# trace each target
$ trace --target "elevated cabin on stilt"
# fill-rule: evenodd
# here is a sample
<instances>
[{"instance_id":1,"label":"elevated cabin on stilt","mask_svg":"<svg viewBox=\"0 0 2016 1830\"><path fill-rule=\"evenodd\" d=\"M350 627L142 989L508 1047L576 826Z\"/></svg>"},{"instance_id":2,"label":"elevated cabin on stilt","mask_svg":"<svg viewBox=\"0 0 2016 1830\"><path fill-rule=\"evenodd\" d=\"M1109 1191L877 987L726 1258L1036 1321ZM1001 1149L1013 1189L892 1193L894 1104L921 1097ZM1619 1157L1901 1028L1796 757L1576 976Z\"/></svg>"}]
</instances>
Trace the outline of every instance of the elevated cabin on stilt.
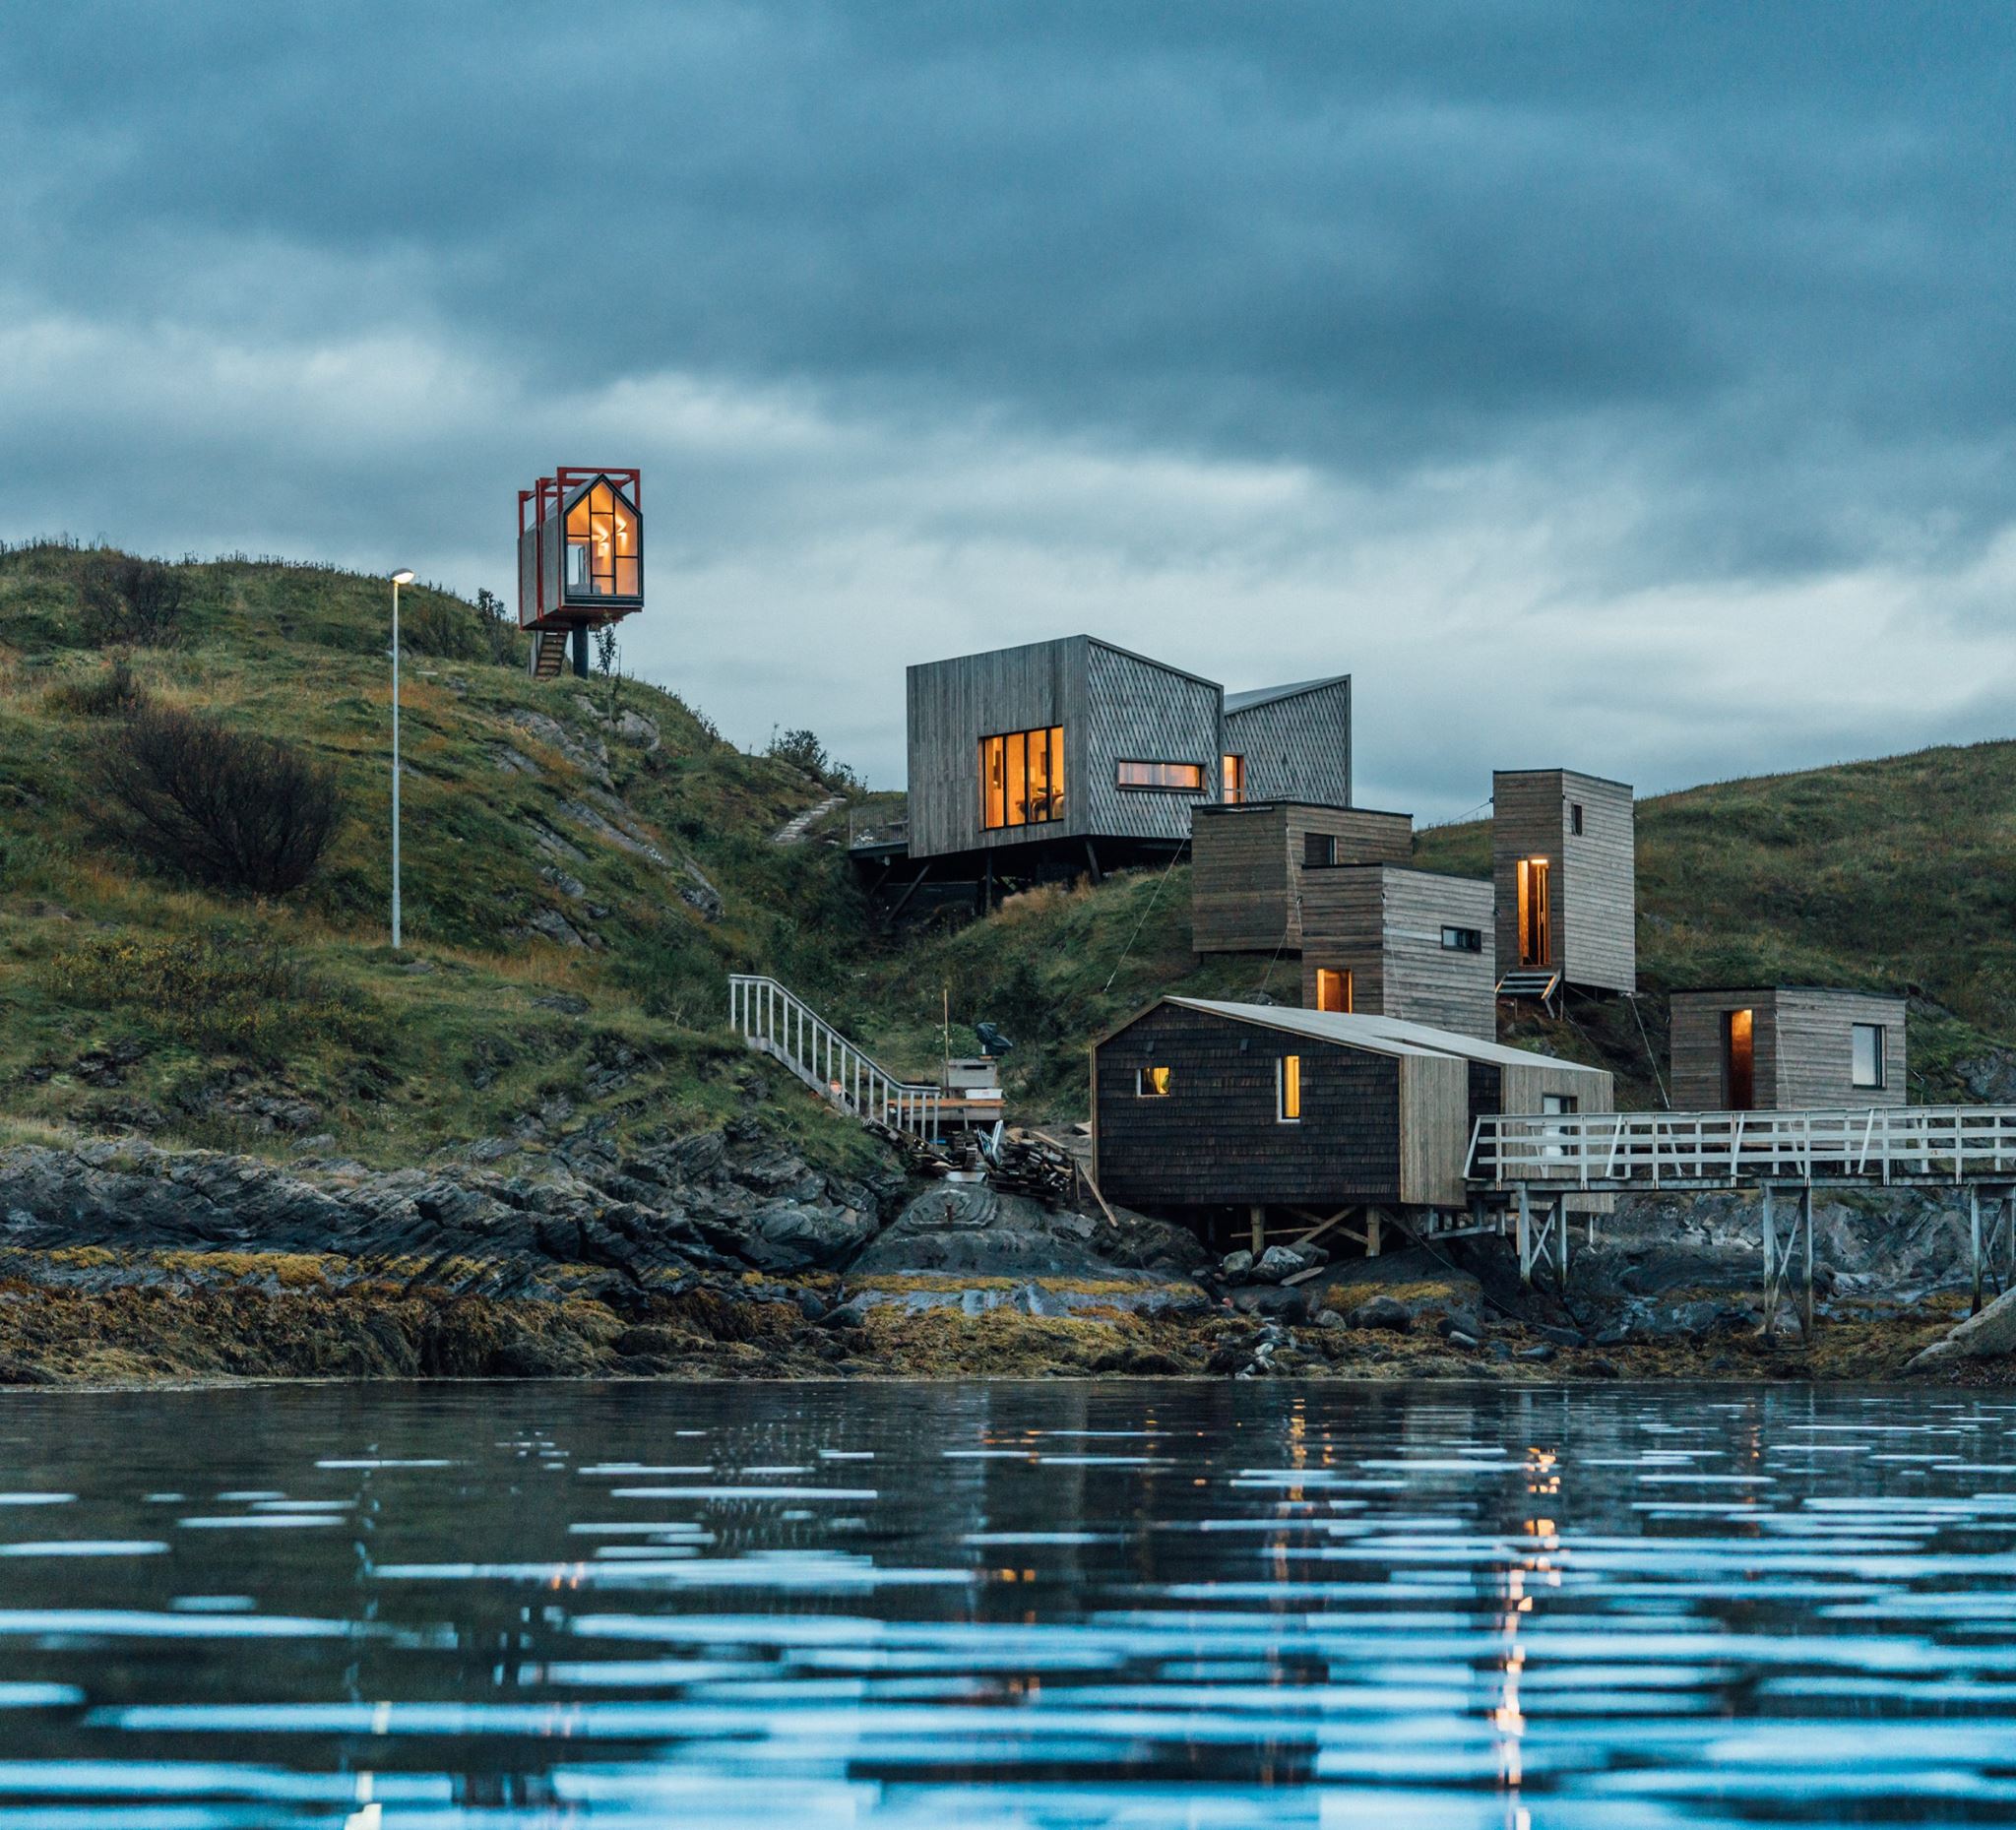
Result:
<instances>
[{"instance_id":1,"label":"elevated cabin on stilt","mask_svg":"<svg viewBox=\"0 0 2016 1830\"><path fill-rule=\"evenodd\" d=\"M1469 1209L1466 1164L1475 1119L1481 1114L1609 1111L1613 1108L1613 1078L1604 1072L1459 1034L1387 1018L1166 997L1101 1039L1092 1049L1095 1177L1109 1200L1187 1222L1214 1246L1264 1239L1269 1223L1301 1231L1362 1210L1369 1241L1386 1218L1434 1225Z\"/></svg>"},{"instance_id":2,"label":"elevated cabin on stilt","mask_svg":"<svg viewBox=\"0 0 2016 1830\"><path fill-rule=\"evenodd\" d=\"M1678 991L1670 997L1670 1097L1674 1109L1692 1111L1796 1110L1901 1106L1907 1104L1907 1001L1903 998L1807 985Z\"/></svg>"},{"instance_id":3,"label":"elevated cabin on stilt","mask_svg":"<svg viewBox=\"0 0 2016 1830\"><path fill-rule=\"evenodd\" d=\"M1351 742L1348 675L1287 689L1243 726L1215 681L1086 634L910 666L907 679L909 790L903 853L913 885L929 875L977 883L989 898L995 886L1100 874L1110 866L1167 860L1189 847L1193 810L1246 799L1250 759L1228 747L1229 732L1243 731L1261 745L1266 779L1317 798L1302 783L1349 794Z\"/></svg>"},{"instance_id":4,"label":"elevated cabin on stilt","mask_svg":"<svg viewBox=\"0 0 2016 1830\"><path fill-rule=\"evenodd\" d=\"M575 676L588 677L590 632L644 608L641 474L637 470L561 467L519 494L519 624L534 635L529 666L535 679L557 678L570 663Z\"/></svg>"},{"instance_id":5,"label":"elevated cabin on stilt","mask_svg":"<svg viewBox=\"0 0 2016 1830\"><path fill-rule=\"evenodd\" d=\"M1501 993L1549 999L1563 986L1598 992L1635 992L1635 824L1633 789L1625 784L1559 768L1493 772L1492 872L1496 893L1496 946Z\"/></svg>"}]
</instances>

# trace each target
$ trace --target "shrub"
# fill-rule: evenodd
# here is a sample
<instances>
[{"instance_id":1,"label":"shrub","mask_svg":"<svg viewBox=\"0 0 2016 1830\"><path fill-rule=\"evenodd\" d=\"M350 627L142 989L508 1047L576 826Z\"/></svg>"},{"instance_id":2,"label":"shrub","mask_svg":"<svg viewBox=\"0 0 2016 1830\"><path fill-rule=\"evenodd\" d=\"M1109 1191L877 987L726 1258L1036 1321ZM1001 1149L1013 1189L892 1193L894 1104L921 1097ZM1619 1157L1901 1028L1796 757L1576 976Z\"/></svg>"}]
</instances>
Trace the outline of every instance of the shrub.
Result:
<instances>
[{"instance_id":1,"label":"shrub","mask_svg":"<svg viewBox=\"0 0 2016 1830\"><path fill-rule=\"evenodd\" d=\"M146 859L214 888L279 896L297 888L313 874L343 819L343 798L334 771L284 741L236 731L205 716L154 708L137 714L113 744L99 777L102 824L111 837Z\"/></svg>"},{"instance_id":2,"label":"shrub","mask_svg":"<svg viewBox=\"0 0 2016 1830\"><path fill-rule=\"evenodd\" d=\"M131 717L147 704L147 691L124 657L117 657L97 675L83 681L63 682L50 690L49 701L56 709L89 718Z\"/></svg>"},{"instance_id":3,"label":"shrub","mask_svg":"<svg viewBox=\"0 0 2016 1830\"><path fill-rule=\"evenodd\" d=\"M116 554L95 555L85 565L81 585L83 634L93 646L167 647L178 638L187 596L187 580L181 571L157 561Z\"/></svg>"},{"instance_id":4,"label":"shrub","mask_svg":"<svg viewBox=\"0 0 2016 1830\"><path fill-rule=\"evenodd\" d=\"M861 778L849 767L834 760L815 732L807 727L773 735L767 751L769 756L800 770L824 785L845 791L859 791L862 787Z\"/></svg>"},{"instance_id":5,"label":"shrub","mask_svg":"<svg viewBox=\"0 0 2016 1830\"><path fill-rule=\"evenodd\" d=\"M170 939L98 938L53 957L46 970L49 989L68 1003L126 1011L150 1028L204 1049L277 1061L318 1036L367 1046L379 1040L369 1007L353 989L330 985L272 937L227 927Z\"/></svg>"}]
</instances>

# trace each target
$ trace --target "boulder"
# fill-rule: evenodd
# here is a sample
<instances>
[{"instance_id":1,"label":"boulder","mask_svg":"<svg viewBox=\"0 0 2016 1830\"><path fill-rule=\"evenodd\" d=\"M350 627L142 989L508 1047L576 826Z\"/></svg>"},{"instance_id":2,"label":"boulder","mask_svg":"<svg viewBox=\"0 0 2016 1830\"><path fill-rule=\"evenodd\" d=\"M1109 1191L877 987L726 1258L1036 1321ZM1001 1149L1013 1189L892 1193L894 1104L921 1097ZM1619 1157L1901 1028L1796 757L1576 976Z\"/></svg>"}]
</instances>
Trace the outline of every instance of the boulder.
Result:
<instances>
[{"instance_id":1,"label":"boulder","mask_svg":"<svg viewBox=\"0 0 2016 1830\"><path fill-rule=\"evenodd\" d=\"M1219 1265L1219 1277L1229 1284L1244 1280L1252 1270L1255 1260L1252 1251L1240 1249L1227 1254Z\"/></svg>"},{"instance_id":2,"label":"boulder","mask_svg":"<svg viewBox=\"0 0 2016 1830\"><path fill-rule=\"evenodd\" d=\"M1317 1268L1328 1259L1319 1247L1305 1251L1283 1244L1268 1246L1250 1273L1256 1281L1267 1283L1281 1283L1305 1271Z\"/></svg>"},{"instance_id":3,"label":"boulder","mask_svg":"<svg viewBox=\"0 0 2016 1830\"><path fill-rule=\"evenodd\" d=\"M1963 1359L1997 1357L2016 1352L2016 1289L2012 1289L1971 1317L1959 1323L1944 1337L1922 1351L1909 1362L1906 1371L1924 1371Z\"/></svg>"},{"instance_id":4,"label":"boulder","mask_svg":"<svg viewBox=\"0 0 2016 1830\"><path fill-rule=\"evenodd\" d=\"M1413 1314L1407 1305L1393 1296L1382 1294L1371 1297L1357 1306L1350 1315L1352 1326L1361 1329L1409 1332L1413 1324Z\"/></svg>"}]
</instances>

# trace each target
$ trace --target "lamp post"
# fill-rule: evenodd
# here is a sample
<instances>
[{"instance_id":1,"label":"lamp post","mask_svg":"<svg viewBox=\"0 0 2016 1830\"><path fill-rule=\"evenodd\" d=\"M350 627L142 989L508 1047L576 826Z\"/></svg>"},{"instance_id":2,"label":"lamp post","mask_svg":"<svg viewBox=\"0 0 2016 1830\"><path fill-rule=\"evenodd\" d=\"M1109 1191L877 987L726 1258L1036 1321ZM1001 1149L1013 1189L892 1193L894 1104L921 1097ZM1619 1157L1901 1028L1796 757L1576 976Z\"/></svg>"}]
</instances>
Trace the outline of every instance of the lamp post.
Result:
<instances>
[{"instance_id":1,"label":"lamp post","mask_svg":"<svg viewBox=\"0 0 2016 1830\"><path fill-rule=\"evenodd\" d=\"M403 568L392 574L393 598L391 660L392 663L392 781L391 818L391 944L395 950L402 948L400 760L400 666L399 595L401 587L411 583L415 576L412 568Z\"/></svg>"}]
</instances>

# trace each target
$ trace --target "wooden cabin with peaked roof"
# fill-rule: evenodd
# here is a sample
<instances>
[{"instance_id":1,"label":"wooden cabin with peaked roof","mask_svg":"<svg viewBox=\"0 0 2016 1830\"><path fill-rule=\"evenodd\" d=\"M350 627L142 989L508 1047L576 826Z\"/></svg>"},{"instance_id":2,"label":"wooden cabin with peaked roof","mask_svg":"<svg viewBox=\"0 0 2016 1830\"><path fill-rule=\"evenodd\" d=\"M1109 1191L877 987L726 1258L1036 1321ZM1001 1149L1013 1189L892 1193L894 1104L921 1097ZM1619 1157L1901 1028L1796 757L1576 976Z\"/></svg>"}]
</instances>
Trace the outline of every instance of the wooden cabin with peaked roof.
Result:
<instances>
[{"instance_id":1,"label":"wooden cabin with peaked roof","mask_svg":"<svg viewBox=\"0 0 2016 1830\"><path fill-rule=\"evenodd\" d=\"M1721 1111L1861 1108L1907 1104L1907 1003L1905 998L1811 986L1769 986L1675 992L1670 997L1671 1099L1675 1109Z\"/></svg>"},{"instance_id":2,"label":"wooden cabin with peaked roof","mask_svg":"<svg viewBox=\"0 0 2016 1830\"><path fill-rule=\"evenodd\" d=\"M1474 1122L1481 1114L1613 1110L1610 1074L1458 1034L1393 1019L1166 996L1100 1039L1091 1050L1095 1177L1109 1200L1190 1222L1208 1241L1262 1231L1267 1209L1318 1217L1357 1207L1393 1212L1463 1212L1469 1203L1465 1167Z\"/></svg>"},{"instance_id":3,"label":"wooden cabin with peaked roof","mask_svg":"<svg viewBox=\"0 0 2016 1830\"><path fill-rule=\"evenodd\" d=\"M1631 786L1568 770L1494 771L1492 833L1498 970L1507 992L1544 994L1559 984L1590 991L1630 992L1636 990L1634 800Z\"/></svg>"}]
</instances>

